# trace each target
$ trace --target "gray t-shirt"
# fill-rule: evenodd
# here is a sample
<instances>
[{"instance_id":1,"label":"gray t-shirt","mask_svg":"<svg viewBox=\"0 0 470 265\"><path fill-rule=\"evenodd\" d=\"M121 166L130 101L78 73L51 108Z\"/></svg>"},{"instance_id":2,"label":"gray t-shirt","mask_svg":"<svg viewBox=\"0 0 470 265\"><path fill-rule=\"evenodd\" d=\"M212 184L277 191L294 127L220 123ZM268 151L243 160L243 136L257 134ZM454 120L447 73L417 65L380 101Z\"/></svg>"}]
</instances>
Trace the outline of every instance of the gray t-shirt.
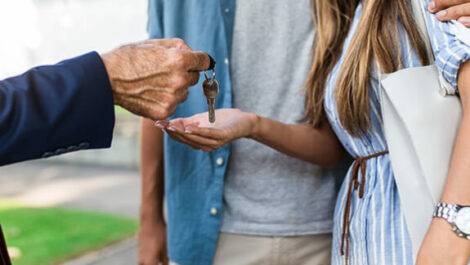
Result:
<instances>
[{"instance_id":1,"label":"gray t-shirt","mask_svg":"<svg viewBox=\"0 0 470 265\"><path fill-rule=\"evenodd\" d=\"M302 118L304 99L302 88L311 65L311 53L314 31L311 15L310 0L237 0L231 59L231 72L233 88L233 106L240 109L289 124L295 124ZM323 174L323 170L317 166L283 154L255 141L247 139L241 139L233 142L224 189L224 207L221 231L229 233L281 236L315 234L331 232L336 191L334 178Z\"/></svg>"}]
</instances>

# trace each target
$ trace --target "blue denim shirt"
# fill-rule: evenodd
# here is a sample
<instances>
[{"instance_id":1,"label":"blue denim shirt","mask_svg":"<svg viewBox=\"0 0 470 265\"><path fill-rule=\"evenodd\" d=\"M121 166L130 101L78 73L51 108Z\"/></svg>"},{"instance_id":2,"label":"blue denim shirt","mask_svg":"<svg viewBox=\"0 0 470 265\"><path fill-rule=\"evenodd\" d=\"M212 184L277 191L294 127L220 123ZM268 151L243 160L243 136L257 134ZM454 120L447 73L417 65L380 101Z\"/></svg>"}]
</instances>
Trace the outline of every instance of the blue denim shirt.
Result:
<instances>
[{"instance_id":1,"label":"blue denim shirt","mask_svg":"<svg viewBox=\"0 0 470 265\"><path fill-rule=\"evenodd\" d=\"M164 151L165 163L165 184L168 213L168 246L170 259L182 265L200 265L211 264L214 256L221 219L222 204L223 182L230 151L230 146L226 146L209 153L194 150L169 138L166 134ZM232 104L229 66L235 6L235 0L149 0L148 21L148 30L150 38L169 38L176 37L184 39L191 48L209 53L217 62L215 69L220 86L220 93L216 101L216 108L230 108ZM207 111L207 103L201 91L201 85L204 78L201 75L201 80L196 86L189 88L190 92L187 101L178 107L173 117L185 117Z\"/></svg>"}]
</instances>

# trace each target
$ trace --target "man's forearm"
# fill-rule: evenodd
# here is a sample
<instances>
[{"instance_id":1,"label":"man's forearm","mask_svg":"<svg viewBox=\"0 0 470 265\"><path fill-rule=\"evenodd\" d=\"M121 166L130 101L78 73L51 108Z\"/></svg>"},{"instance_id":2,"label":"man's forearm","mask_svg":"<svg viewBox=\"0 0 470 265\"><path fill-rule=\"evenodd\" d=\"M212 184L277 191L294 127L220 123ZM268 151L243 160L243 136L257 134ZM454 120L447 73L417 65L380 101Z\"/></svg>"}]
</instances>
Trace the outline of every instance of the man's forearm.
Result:
<instances>
[{"instance_id":1,"label":"man's forearm","mask_svg":"<svg viewBox=\"0 0 470 265\"><path fill-rule=\"evenodd\" d=\"M141 222L144 222L148 220L151 222L160 221L164 222L163 209L164 188L163 153L163 134L159 129L154 126L152 121L147 119L142 119L141 146L141 168L142 184L141 207L140 211L141 215Z\"/></svg>"},{"instance_id":2,"label":"man's forearm","mask_svg":"<svg viewBox=\"0 0 470 265\"><path fill-rule=\"evenodd\" d=\"M112 91L105 67L98 53L93 52L52 65L37 67L30 70L21 75L0 81L0 156L0 165L4 165L31 159L44 158L82 149L105 148L110 146L114 124L114 111Z\"/></svg>"}]
</instances>

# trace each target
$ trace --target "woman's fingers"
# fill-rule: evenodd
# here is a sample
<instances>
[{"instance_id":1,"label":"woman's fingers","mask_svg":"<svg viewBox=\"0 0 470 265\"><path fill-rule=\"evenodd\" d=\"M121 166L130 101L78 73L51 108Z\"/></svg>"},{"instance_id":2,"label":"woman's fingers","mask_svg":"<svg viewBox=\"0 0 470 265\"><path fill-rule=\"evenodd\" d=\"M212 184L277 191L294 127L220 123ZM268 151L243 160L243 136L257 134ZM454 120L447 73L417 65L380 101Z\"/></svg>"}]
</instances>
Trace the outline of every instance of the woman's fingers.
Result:
<instances>
[{"instance_id":1,"label":"woman's fingers","mask_svg":"<svg viewBox=\"0 0 470 265\"><path fill-rule=\"evenodd\" d=\"M459 5L468 2L468 0L434 0L429 3L428 8L430 12L436 12L442 10L451 6Z\"/></svg>"},{"instance_id":2,"label":"woman's fingers","mask_svg":"<svg viewBox=\"0 0 470 265\"><path fill-rule=\"evenodd\" d=\"M459 22L465 26L470 28L470 15L468 16L462 17L458 19L458 23Z\"/></svg>"},{"instance_id":3,"label":"woman's fingers","mask_svg":"<svg viewBox=\"0 0 470 265\"><path fill-rule=\"evenodd\" d=\"M170 137L174 140L183 144L187 145L196 150L204 150L207 148L204 146L202 146L192 142L182 137L181 134L178 133L170 130L166 130L166 131Z\"/></svg>"},{"instance_id":4,"label":"woman's fingers","mask_svg":"<svg viewBox=\"0 0 470 265\"><path fill-rule=\"evenodd\" d=\"M463 21L465 22L465 17L466 17L470 16L470 3L466 3L449 7L440 11L436 13L436 18L440 20L441 21L447 21L455 19L458 20L461 18L464 18ZM466 25L464 22L463 24Z\"/></svg>"},{"instance_id":5,"label":"woman's fingers","mask_svg":"<svg viewBox=\"0 0 470 265\"><path fill-rule=\"evenodd\" d=\"M155 122L155 126L161 129L165 129L166 127L167 125L168 127L169 121L167 120L158 120Z\"/></svg>"},{"instance_id":6,"label":"woman's fingers","mask_svg":"<svg viewBox=\"0 0 470 265\"><path fill-rule=\"evenodd\" d=\"M201 136L189 134L190 133L185 133L182 137L190 141L198 144L202 146L208 147L213 149L217 149L218 148L222 145L220 141L212 139L212 138L201 137Z\"/></svg>"},{"instance_id":7,"label":"woman's fingers","mask_svg":"<svg viewBox=\"0 0 470 265\"><path fill-rule=\"evenodd\" d=\"M220 141L209 138L203 137L196 135L189 134L179 128L175 128L175 130L171 133L180 140L192 146L196 146L205 151L211 151L220 147L222 144Z\"/></svg>"},{"instance_id":8,"label":"woman's fingers","mask_svg":"<svg viewBox=\"0 0 470 265\"><path fill-rule=\"evenodd\" d=\"M169 123L170 127L172 125L176 125L184 127L193 126L191 127L196 127L200 125L200 123L196 118L192 117L188 118L179 118L171 120Z\"/></svg>"},{"instance_id":9,"label":"woman's fingers","mask_svg":"<svg viewBox=\"0 0 470 265\"><path fill-rule=\"evenodd\" d=\"M197 150L202 150L206 152L211 151L215 149L219 146L217 141L210 139L205 139L202 137L190 135L185 133L185 129L180 122L176 122L178 123L168 125L166 129L170 136L174 139L184 144L188 145Z\"/></svg>"},{"instance_id":10,"label":"woman's fingers","mask_svg":"<svg viewBox=\"0 0 470 265\"><path fill-rule=\"evenodd\" d=\"M180 125L176 125L170 126L170 121L166 120L159 120L155 122L155 126L159 128L165 132L174 140L189 146L193 148L194 149L199 150L203 148L203 146L201 146L196 143L194 143L183 138L181 135L184 134L184 129L185 128ZM180 122L176 122L177 124Z\"/></svg>"},{"instance_id":11,"label":"woman's fingers","mask_svg":"<svg viewBox=\"0 0 470 265\"><path fill-rule=\"evenodd\" d=\"M176 119L171 121L164 120L160 120L155 123L156 126L168 133L171 138L179 142L187 145L197 150L203 150L207 152L214 150L220 146L218 142L214 140L210 139L206 139L203 137L192 135L185 134L184 119Z\"/></svg>"},{"instance_id":12,"label":"woman's fingers","mask_svg":"<svg viewBox=\"0 0 470 265\"><path fill-rule=\"evenodd\" d=\"M191 124L188 120L179 118L170 121L164 120L157 121L155 125L169 134L171 138L179 142L187 145L193 148L198 150L200 149L208 152L218 148L225 144L223 140L226 138L225 134L222 130L213 128L201 128L197 127L197 122ZM189 124L189 127L184 125Z\"/></svg>"},{"instance_id":13,"label":"woman's fingers","mask_svg":"<svg viewBox=\"0 0 470 265\"><path fill-rule=\"evenodd\" d=\"M210 138L216 140L224 140L226 137L226 132L220 129L210 128L204 128L188 126L185 131L188 134L197 135L203 137Z\"/></svg>"}]
</instances>

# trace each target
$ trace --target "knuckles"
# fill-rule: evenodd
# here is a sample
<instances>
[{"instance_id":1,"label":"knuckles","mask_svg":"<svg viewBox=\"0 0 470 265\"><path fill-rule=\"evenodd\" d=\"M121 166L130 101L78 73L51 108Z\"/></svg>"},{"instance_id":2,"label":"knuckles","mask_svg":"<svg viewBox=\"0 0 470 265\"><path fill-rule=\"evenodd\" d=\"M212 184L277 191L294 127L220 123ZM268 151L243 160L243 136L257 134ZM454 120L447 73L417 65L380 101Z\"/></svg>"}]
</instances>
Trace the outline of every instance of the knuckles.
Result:
<instances>
[{"instance_id":1,"label":"knuckles","mask_svg":"<svg viewBox=\"0 0 470 265\"><path fill-rule=\"evenodd\" d=\"M451 1L447 0L434 0L435 4L435 9L440 10L447 7L454 5L455 3Z\"/></svg>"},{"instance_id":2,"label":"knuckles","mask_svg":"<svg viewBox=\"0 0 470 265\"><path fill-rule=\"evenodd\" d=\"M468 27L470 27L470 22L462 21L464 22L458 21L461 23L465 26Z\"/></svg>"},{"instance_id":3,"label":"knuckles","mask_svg":"<svg viewBox=\"0 0 470 265\"><path fill-rule=\"evenodd\" d=\"M170 81L169 83L170 87L178 89L186 87L189 81L185 75L186 74L180 73L176 73L172 75L169 81Z\"/></svg>"},{"instance_id":4,"label":"knuckles","mask_svg":"<svg viewBox=\"0 0 470 265\"><path fill-rule=\"evenodd\" d=\"M144 43L148 43L156 45L170 46L171 47L178 48L182 48L187 46L186 42L183 39L179 38L166 38L162 39L151 39L144 41Z\"/></svg>"},{"instance_id":5,"label":"knuckles","mask_svg":"<svg viewBox=\"0 0 470 265\"><path fill-rule=\"evenodd\" d=\"M181 103L182 102L186 100L189 94L189 90L185 87L181 88L174 89L172 90L170 95L169 96L169 101L173 104Z\"/></svg>"},{"instance_id":6,"label":"knuckles","mask_svg":"<svg viewBox=\"0 0 470 265\"><path fill-rule=\"evenodd\" d=\"M168 111L172 109L172 107L178 103L175 97L168 97L165 101L161 103L161 107L162 105L163 109L168 110Z\"/></svg>"},{"instance_id":7,"label":"knuckles","mask_svg":"<svg viewBox=\"0 0 470 265\"><path fill-rule=\"evenodd\" d=\"M158 115L163 118L166 118L172 115L173 113L170 112L169 109L165 108L163 109L159 111L158 110Z\"/></svg>"},{"instance_id":8,"label":"knuckles","mask_svg":"<svg viewBox=\"0 0 470 265\"><path fill-rule=\"evenodd\" d=\"M166 118L171 116L175 112L177 104L178 103L171 103L168 101L167 101L159 105L162 106L156 111L158 116L162 118L160 119L166 119Z\"/></svg>"},{"instance_id":9,"label":"knuckles","mask_svg":"<svg viewBox=\"0 0 470 265\"><path fill-rule=\"evenodd\" d=\"M446 17L450 17L454 18L462 16L463 14L462 10L459 8L450 8L447 11L447 13Z\"/></svg>"},{"instance_id":10,"label":"knuckles","mask_svg":"<svg viewBox=\"0 0 470 265\"><path fill-rule=\"evenodd\" d=\"M177 48L182 48L188 45L186 43L183 39L179 38L173 38L171 39L174 44Z\"/></svg>"},{"instance_id":11,"label":"knuckles","mask_svg":"<svg viewBox=\"0 0 470 265\"><path fill-rule=\"evenodd\" d=\"M168 56L171 63L170 63L173 68L178 69L184 69L184 67L186 64L186 57L183 51L178 49L171 49L169 50L168 51Z\"/></svg>"}]
</instances>

